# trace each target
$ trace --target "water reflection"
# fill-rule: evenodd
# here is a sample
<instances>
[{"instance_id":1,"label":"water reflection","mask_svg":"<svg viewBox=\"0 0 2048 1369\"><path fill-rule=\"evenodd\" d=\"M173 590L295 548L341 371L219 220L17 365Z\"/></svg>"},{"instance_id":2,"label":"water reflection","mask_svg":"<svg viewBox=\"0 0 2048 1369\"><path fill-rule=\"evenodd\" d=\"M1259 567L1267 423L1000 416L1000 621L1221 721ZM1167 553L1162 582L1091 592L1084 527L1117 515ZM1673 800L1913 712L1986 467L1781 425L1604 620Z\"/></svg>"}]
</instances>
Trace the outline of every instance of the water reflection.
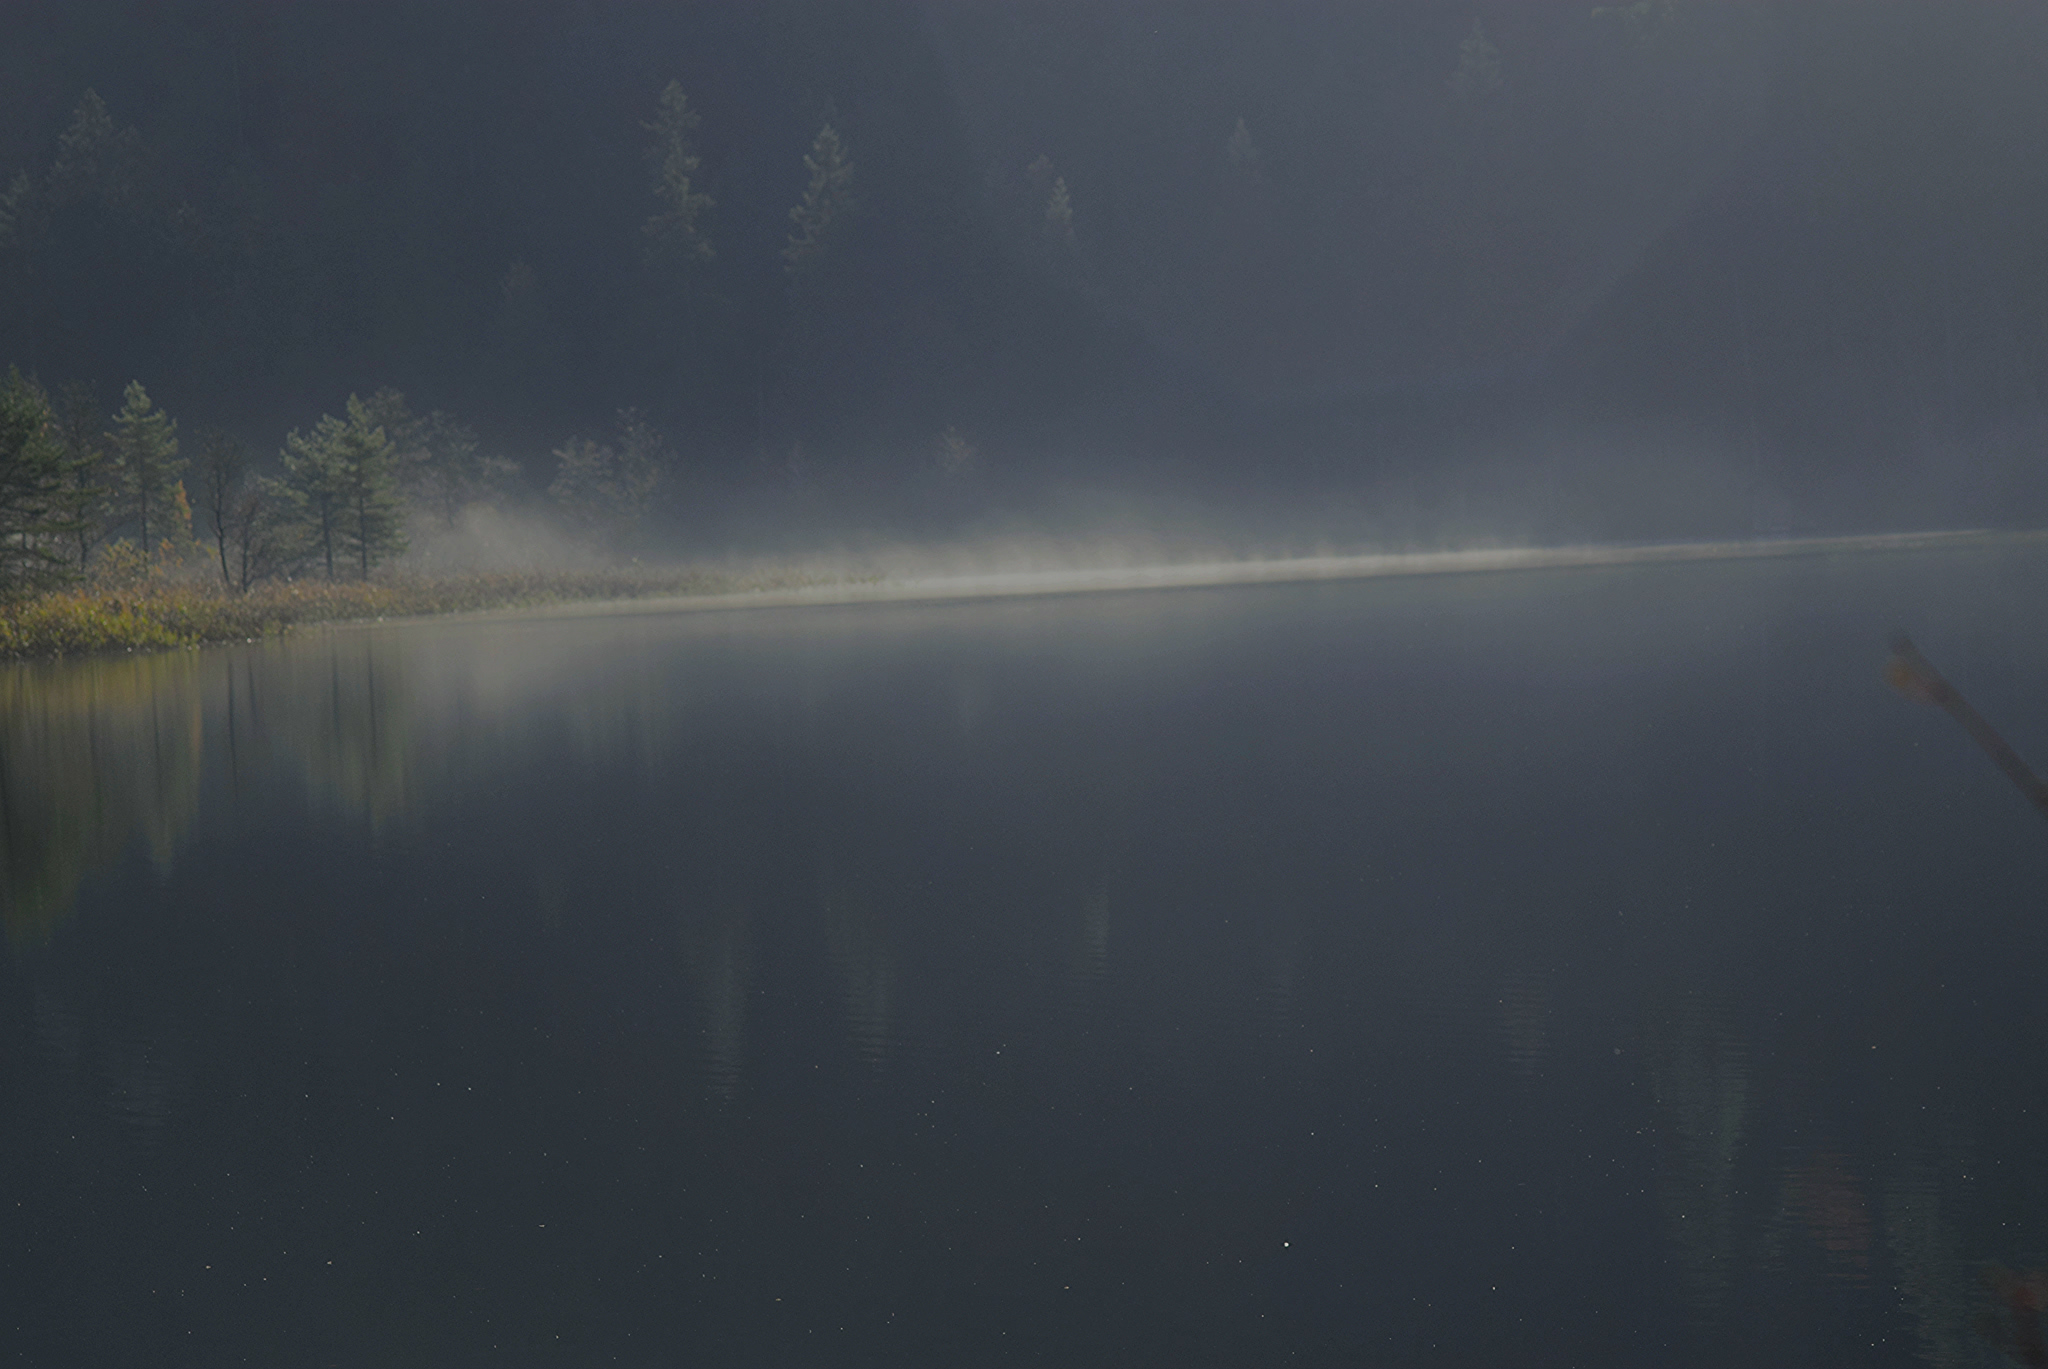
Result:
<instances>
[{"instance_id":1,"label":"water reflection","mask_svg":"<svg viewBox=\"0 0 2048 1369\"><path fill-rule=\"evenodd\" d=\"M853 880L827 872L821 874L821 906L826 947L839 979L841 1001L851 1042L860 1060L878 1070L887 1063L895 1040L899 973L895 956L887 944L886 919L878 915L866 888Z\"/></svg>"},{"instance_id":2,"label":"water reflection","mask_svg":"<svg viewBox=\"0 0 2048 1369\"><path fill-rule=\"evenodd\" d=\"M0 918L14 944L45 941L67 915L84 879L140 841L160 870L167 867L199 808L203 718L202 661L194 652L0 670Z\"/></svg>"},{"instance_id":3,"label":"water reflection","mask_svg":"<svg viewBox=\"0 0 2048 1369\"><path fill-rule=\"evenodd\" d=\"M318 648L291 654L182 652L19 667L0 672L0 913L15 944L45 941L68 914L85 878L140 844L161 874L167 872L200 812L203 775L211 764L235 793L281 759L288 759L308 792L330 796L341 808L378 820L403 810L406 749L403 694L388 678L380 682L361 645L335 637Z\"/></svg>"},{"instance_id":4,"label":"water reflection","mask_svg":"<svg viewBox=\"0 0 2048 1369\"><path fill-rule=\"evenodd\" d=\"M1111 928L1110 903L1108 890L1098 890L1085 900L1079 935L1072 954L1068 979L1071 999L1076 1005L1084 1005L1099 991L1110 971Z\"/></svg>"},{"instance_id":5,"label":"water reflection","mask_svg":"<svg viewBox=\"0 0 2048 1369\"><path fill-rule=\"evenodd\" d=\"M1659 1193L1667 1231L1691 1299L1704 1308L1719 1305L1736 1275L1742 1235L1738 1167L1753 1099L1747 1048L1726 1005L1697 992L1679 996L1652 1020L1647 1033L1651 1078L1667 1152Z\"/></svg>"},{"instance_id":6,"label":"water reflection","mask_svg":"<svg viewBox=\"0 0 2048 1369\"><path fill-rule=\"evenodd\" d=\"M686 909L682 918L682 941L699 1008L698 1045L693 1053L705 1087L719 1099L730 1103L740 1088L745 1054L751 963L747 938L748 921L743 909Z\"/></svg>"},{"instance_id":7,"label":"water reflection","mask_svg":"<svg viewBox=\"0 0 2048 1369\"><path fill-rule=\"evenodd\" d=\"M1874 1241L1873 1218L1863 1185L1845 1156L1832 1150L1823 1150L1787 1169L1782 1180L1783 1202L1803 1225L1807 1235L1839 1266L1853 1284L1868 1276Z\"/></svg>"},{"instance_id":8,"label":"water reflection","mask_svg":"<svg viewBox=\"0 0 2048 1369\"><path fill-rule=\"evenodd\" d=\"M2048 1338L2044 1338L2042 1315L2048 1308L2048 1271L2036 1270L2014 1271L1995 1263L1985 1270L1985 1279L1999 1306L1985 1321L1986 1339L2022 1366L2048 1366Z\"/></svg>"},{"instance_id":9,"label":"water reflection","mask_svg":"<svg viewBox=\"0 0 2048 1369\"><path fill-rule=\"evenodd\" d=\"M0 670L0 920L17 946L46 941L64 920L88 876L140 848L162 874L170 869L201 811L203 784L220 786L219 808L257 815L288 797L378 833L513 760L511 749L537 726L569 735L579 756L630 754L647 767L656 764L660 718L676 704L659 682L642 674L569 696L541 722L532 713L571 666L497 650L414 652L420 638L340 630L319 637L221 651L168 653L20 666ZM536 888L547 903L543 871Z\"/></svg>"},{"instance_id":10,"label":"water reflection","mask_svg":"<svg viewBox=\"0 0 2048 1369\"><path fill-rule=\"evenodd\" d=\"M38 1362L159 1362L177 1355L80 1354L64 1307L145 1299L171 1264L233 1263L239 1292L212 1305L219 1361L290 1362L288 1328L313 1318L349 1361L456 1361L513 1327L538 1362L1800 1363L1880 1344L1892 1361L1974 1366L2025 1353L2017 1319L2048 1231L2037 1013L2037 880L2011 877L2009 793L1972 808L1970 757L1909 745L1871 757L1896 704L1869 676L1868 633L1803 630L1752 700L1701 664L1741 658L1760 595L1673 605L1674 585L1580 584L1593 608L1546 619L1462 585L815 616L452 624L432 631L361 631L199 655L84 663L3 677L6 916L16 953L0 960L0 1169L37 1176L16 1198L39 1241L90 1232L99 1264L35 1266ZM349 1280L280 1292L276 1251L316 1246Z\"/></svg>"},{"instance_id":11,"label":"water reflection","mask_svg":"<svg viewBox=\"0 0 2048 1369\"><path fill-rule=\"evenodd\" d=\"M1904 1307L1911 1317L1921 1358L1938 1369L1951 1369L1984 1363L1985 1339L1979 1317L1980 1291L1973 1262L1965 1258L1953 1214L1948 1210L1933 1170L1922 1157L1900 1155L1884 1185L1881 1208L1891 1257Z\"/></svg>"},{"instance_id":12,"label":"water reflection","mask_svg":"<svg viewBox=\"0 0 2048 1369\"><path fill-rule=\"evenodd\" d=\"M376 827L403 816L415 800L419 759L411 713L417 691L406 677L408 656L363 633L329 637L323 650L275 653L262 671L243 671L252 734L274 755L279 748L302 775L308 794ZM238 713L231 698L227 714L232 722Z\"/></svg>"},{"instance_id":13,"label":"water reflection","mask_svg":"<svg viewBox=\"0 0 2048 1369\"><path fill-rule=\"evenodd\" d=\"M1758 1007L1724 991L1701 989L1664 995L1649 1014L1642 1040L1661 1156L1656 1192L1665 1242L1698 1325L1739 1341L1745 1321L1770 1304L1773 1290L1810 1281L1850 1297L1874 1290L1904 1318L1917 1360L1944 1369L1991 1363L1986 1351L1997 1346L2024 1364L2027 1284L2024 1273L2005 1279L1985 1255L2012 1248L2000 1228L2026 1225L2014 1206L1983 1212L1974 1147L1948 1110L1941 1079L1891 1074L1887 1100L1860 1145L1847 1144L1820 1120L1830 1109L1819 1097L1842 1090L1842 1078L1804 1079L1800 1068L1758 1063L1762 1052L1743 1023L1759 1017ZM1531 1037L1528 1027L1509 1026L1511 1053ZM1825 1068L1838 1077L1845 1065L1831 1045ZM1804 1306L1833 1302L1809 1290Z\"/></svg>"}]
</instances>

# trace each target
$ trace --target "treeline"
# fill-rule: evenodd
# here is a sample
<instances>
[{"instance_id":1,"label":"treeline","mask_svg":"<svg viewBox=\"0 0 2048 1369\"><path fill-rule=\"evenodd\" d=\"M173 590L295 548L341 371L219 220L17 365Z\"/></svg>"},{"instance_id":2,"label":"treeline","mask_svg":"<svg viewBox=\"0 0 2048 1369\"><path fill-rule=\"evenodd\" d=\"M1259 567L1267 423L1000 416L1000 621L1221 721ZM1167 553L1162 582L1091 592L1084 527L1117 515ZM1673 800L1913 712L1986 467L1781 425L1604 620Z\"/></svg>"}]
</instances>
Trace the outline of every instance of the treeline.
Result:
<instances>
[{"instance_id":1,"label":"treeline","mask_svg":"<svg viewBox=\"0 0 2048 1369\"><path fill-rule=\"evenodd\" d=\"M483 451L473 430L439 410L416 416L397 390L380 390L366 401L350 395L341 415L324 415L309 429L288 434L271 470L257 467L239 440L217 429L199 433L194 456L188 453L175 420L154 404L141 382L127 384L118 410L103 416L88 386L70 385L53 394L12 368L0 385L0 596L55 588L94 572L112 580L211 564L227 591L243 594L261 581L313 572L327 579L368 579L375 567L406 551L411 522L431 518L451 527L469 504L502 496L517 466Z\"/></svg>"},{"instance_id":2,"label":"treeline","mask_svg":"<svg viewBox=\"0 0 2048 1369\"><path fill-rule=\"evenodd\" d=\"M304 575L362 579L407 548L410 527L423 519L451 529L470 504L516 498L526 491L519 463L485 451L475 429L440 410L415 415L402 392L387 387L287 436L273 463L254 462L241 441L220 427L201 430L194 449L139 382L129 382L114 413L102 414L90 385L75 383L53 391L12 370L0 395L0 523L9 547L0 592L34 592L98 571L111 578L211 560L225 589L239 594L266 580ZM765 398L787 369L829 348L847 288L846 240L860 208L850 150L828 117L802 160L806 180L776 250L791 329L785 338L732 322L752 351L760 456L769 457ZM19 173L0 195L0 246L34 247L84 209L190 227L191 211L145 174L139 134L116 125L98 94L86 91L44 174ZM678 82L669 82L643 124L650 210L638 227L643 263L666 303L730 311L736 303L705 271L720 255L715 198L704 190L698 116ZM643 411L626 407L606 436L573 435L554 451L546 495L568 531L612 551L629 550L675 480L677 455ZM503 328L514 334L546 329L530 267L515 259L500 286ZM925 444L926 465L958 477L979 459L975 446L952 424ZM809 460L800 437L761 464L777 478L803 483ZM1046 187L1055 215L1068 203L1065 184L1054 179ZM803 412L802 400L784 395L779 408Z\"/></svg>"},{"instance_id":3,"label":"treeline","mask_svg":"<svg viewBox=\"0 0 2048 1369\"><path fill-rule=\"evenodd\" d=\"M47 590L90 577L113 582L209 568L228 592L239 595L266 581L311 575L329 581L369 579L376 568L405 553L416 532L455 529L472 506L531 502L519 463L486 450L473 427L438 409L415 414L403 393L387 387L287 434L273 460L257 462L239 440L219 429L202 430L190 446L140 382L127 384L118 410L102 413L89 386L74 383L53 392L11 367L0 382L0 599ZM596 551L622 558L640 549L681 464L672 446L639 410L626 409L606 436L572 436L553 452L553 475L546 488L547 508L564 531Z\"/></svg>"}]
</instances>

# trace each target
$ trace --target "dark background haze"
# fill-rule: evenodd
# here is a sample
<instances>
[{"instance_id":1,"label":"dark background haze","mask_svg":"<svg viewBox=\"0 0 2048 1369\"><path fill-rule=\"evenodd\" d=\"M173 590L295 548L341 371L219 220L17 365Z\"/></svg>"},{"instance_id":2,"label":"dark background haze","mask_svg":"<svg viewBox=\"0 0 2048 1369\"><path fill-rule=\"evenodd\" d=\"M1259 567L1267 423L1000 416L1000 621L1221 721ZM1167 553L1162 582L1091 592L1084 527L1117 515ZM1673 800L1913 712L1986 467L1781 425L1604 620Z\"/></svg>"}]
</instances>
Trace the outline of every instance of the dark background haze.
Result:
<instances>
[{"instance_id":1,"label":"dark background haze","mask_svg":"<svg viewBox=\"0 0 2048 1369\"><path fill-rule=\"evenodd\" d=\"M186 426L223 425L264 454L288 431L383 385L464 418L545 489L555 446L635 405L669 436L666 514L678 528L744 507L760 523L884 509L956 526L1076 490L1232 512L1251 528L1505 537L1721 535L2038 521L2048 429L2048 7L2015 3L1284 4L1102 0L1087 4L709 3L15 0L0 17L0 184L69 185L40 220L0 218L0 361L113 398L134 378ZM696 108L712 260L684 269L647 260L640 226L653 212L645 127L671 79ZM829 121L846 141L858 210L808 291L790 289L781 259L813 135ZM61 167L59 141L89 87L132 138L107 165ZM945 432L974 459L947 471ZM1072 219L1047 215L1057 181Z\"/></svg>"}]
</instances>

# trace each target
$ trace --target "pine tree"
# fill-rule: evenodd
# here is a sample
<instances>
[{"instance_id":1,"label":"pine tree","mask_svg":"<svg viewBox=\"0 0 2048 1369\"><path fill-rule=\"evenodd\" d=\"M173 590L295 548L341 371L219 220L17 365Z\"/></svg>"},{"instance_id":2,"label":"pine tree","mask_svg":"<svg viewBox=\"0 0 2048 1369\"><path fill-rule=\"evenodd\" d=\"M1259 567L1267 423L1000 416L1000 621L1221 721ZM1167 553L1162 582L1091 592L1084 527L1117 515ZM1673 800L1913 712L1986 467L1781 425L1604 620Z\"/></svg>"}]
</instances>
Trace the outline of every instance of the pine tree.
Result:
<instances>
[{"instance_id":1,"label":"pine tree","mask_svg":"<svg viewBox=\"0 0 2048 1369\"><path fill-rule=\"evenodd\" d=\"M572 524L582 533L614 544L629 541L650 508L668 455L661 435L632 408L618 413L619 446L574 436L555 452L559 468L548 492Z\"/></svg>"},{"instance_id":2,"label":"pine tree","mask_svg":"<svg viewBox=\"0 0 2048 1369\"><path fill-rule=\"evenodd\" d=\"M388 459L395 486L402 498L408 496L416 485L419 473L429 461L429 420L412 412L403 393L389 386L381 387L362 403L368 423L383 431L389 448Z\"/></svg>"},{"instance_id":3,"label":"pine tree","mask_svg":"<svg viewBox=\"0 0 2048 1369\"><path fill-rule=\"evenodd\" d=\"M181 487L178 478L188 463L179 458L175 422L154 406L141 383L132 380L124 391L122 408L117 412L113 431L108 436L115 468L115 517L117 524L133 524L144 556L152 554L158 542L190 540L189 514L184 528L176 526Z\"/></svg>"},{"instance_id":4,"label":"pine tree","mask_svg":"<svg viewBox=\"0 0 2048 1369\"><path fill-rule=\"evenodd\" d=\"M1047 200L1042 231L1046 246L1056 256L1073 254L1077 249L1071 197L1063 177L1055 177Z\"/></svg>"},{"instance_id":5,"label":"pine tree","mask_svg":"<svg viewBox=\"0 0 2048 1369\"><path fill-rule=\"evenodd\" d=\"M74 542L77 567L83 572L113 513L111 501L116 479L100 428L99 405L90 385L75 381L65 387L55 406L56 434L64 449L69 474L71 507L76 523Z\"/></svg>"},{"instance_id":6,"label":"pine tree","mask_svg":"<svg viewBox=\"0 0 2048 1369\"><path fill-rule=\"evenodd\" d=\"M405 551L404 505L398 485L393 446L361 401L351 394L347 406L346 441L340 466L345 513L342 523L342 540L357 562L361 578L367 579L374 564Z\"/></svg>"},{"instance_id":7,"label":"pine tree","mask_svg":"<svg viewBox=\"0 0 2048 1369\"><path fill-rule=\"evenodd\" d=\"M822 126L809 153L802 161L810 177L802 201L789 212L793 225L782 253L787 273L794 280L815 270L837 225L856 205L851 189L855 169L836 130L829 122Z\"/></svg>"},{"instance_id":8,"label":"pine tree","mask_svg":"<svg viewBox=\"0 0 2048 1369\"><path fill-rule=\"evenodd\" d=\"M86 90L75 110L71 124L59 138L56 157L48 175L48 194L56 204L87 202L111 209L127 207L138 197L141 165L141 137L136 127L117 128L103 100L91 89Z\"/></svg>"},{"instance_id":9,"label":"pine tree","mask_svg":"<svg viewBox=\"0 0 2048 1369\"><path fill-rule=\"evenodd\" d=\"M346 424L330 415L323 415L308 436L295 430L288 435L280 456L287 488L294 492L312 550L323 559L326 579L335 580L335 556L344 501L338 464Z\"/></svg>"},{"instance_id":10,"label":"pine tree","mask_svg":"<svg viewBox=\"0 0 2048 1369\"><path fill-rule=\"evenodd\" d=\"M40 389L11 368L0 384L0 598L13 597L60 583L71 577L66 548L75 520L70 511L68 469L49 402Z\"/></svg>"},{"instance_id":11,"label":"pine tree","mask_svg":"<svg viewBox=\"0 0 2048 1369\"><path fill-rule=\"evenodd\" d=\"M0 251L22 245L34 237L33 226L38 206L34 182L26 172L17 171L10 179L5 190L0 192Z\"/></svg>"},{"instance_id":12,"label":"pine tree","mask_svg":"<svg viewBox=\"0 0 2048 1369\"><path fill-rule=\"evenodd\" d=\"M520 467L506 458L485 455L475 430L440 409L414 416L402 392L386 387L376 392L364 405L372 422L383 429L391 444L392 466L400 495L415 509L433 512L445 528L454 529L464 508L476 502L497 497Z\"/></svg>"},{"instance_id":13,"label":"pine tree","mask_svg":"<svg viewBox=\"0 0 2048 1369\"><path fill-rule=\"evenodd\" d=\"M426 424L424 419L414 415L403 392L387 386L378 389L362 404L368 421L383 430L392 450L394 469L401 469L410 462L422 459Z\"/></svg>"},{"instance_id":14,"label":"pine tree","mask_svg":"<svg viewBox=\"0 0 2048 1369\"><path fill-rule=\"evenodd\" d=\"M302 501L309 539L323 562L328 580L336 579L337 557L356 561L361 578L367 579L376 563L404 551L403 504L398 491L390 441L359 397L349 396L345 419L324 414L309 435L294 431L287 437L282 456L289 489Z\"/></svg>"},{"instance_id":15,"label":"pine tree","mask_svg":"<svg viewBox=\"0 0 2048 1369\"><path fill-rule=\"evenodd\" d=\"M1025 167L1023 175L1027 194L1023 204L1033 217L1023 225L1031 235L1028 247L1054 278L1073 282L1078 278L1079 242L1076 229L1073 197L1066 181L1049 156L1041 153Z\"/></svg>"},{"instance_id":16,"label":"pine tree","mask_svg":"<svg viewBox=\"0 0 2048 1369\"><path fill-rule=\"evenodd\" d=\"M700 121L677 82L671 81L661 95L655 119L641 126L655 137L647 150L653 194L661 208L643 222L642 229L650 259L677 262L705 262L715 257L713 246L700 220L715 204L713 197L697 188L694 180L701 166L693 138Z\"/></svg>"},{"instance_id":17,"label":"pine tree","mask_svg":"<svg viewBox=\"0 0 2048 1369\"><path fill-rule=\"evenodd\" d=\"M1461 100L1468 100L1490 94L1501 89L1503 84L1500 54L1487 35L1482 21L1475 19L1470 32L1460 45L1458 66L1447 84L1453 94Z\"/></svg>"}]
</instances>

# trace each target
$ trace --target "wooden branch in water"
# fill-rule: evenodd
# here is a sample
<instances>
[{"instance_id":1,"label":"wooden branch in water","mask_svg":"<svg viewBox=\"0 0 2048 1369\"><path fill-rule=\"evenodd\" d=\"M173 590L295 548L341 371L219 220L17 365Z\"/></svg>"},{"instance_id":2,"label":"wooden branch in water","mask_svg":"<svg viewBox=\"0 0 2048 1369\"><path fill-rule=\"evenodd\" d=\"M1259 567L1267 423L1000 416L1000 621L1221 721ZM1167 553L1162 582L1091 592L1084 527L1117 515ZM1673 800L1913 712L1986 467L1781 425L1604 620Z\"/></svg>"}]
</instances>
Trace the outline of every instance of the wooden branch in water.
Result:
<instances>
[{"instance_id":1,"label":"wooden branch in water","mask_svg":"<svg viewBox=\"0 0 2048 1369\"><path fill-rule=\"evenodd\" d=\"M1893 654L1885 669L1886 681L1911 700L1940 707L1949 713L2044 816L2048 816L2048 788L2007 743L1918 650L1909 637L1900 632L1891 641Z\"/></svg>"}]
</instances>

